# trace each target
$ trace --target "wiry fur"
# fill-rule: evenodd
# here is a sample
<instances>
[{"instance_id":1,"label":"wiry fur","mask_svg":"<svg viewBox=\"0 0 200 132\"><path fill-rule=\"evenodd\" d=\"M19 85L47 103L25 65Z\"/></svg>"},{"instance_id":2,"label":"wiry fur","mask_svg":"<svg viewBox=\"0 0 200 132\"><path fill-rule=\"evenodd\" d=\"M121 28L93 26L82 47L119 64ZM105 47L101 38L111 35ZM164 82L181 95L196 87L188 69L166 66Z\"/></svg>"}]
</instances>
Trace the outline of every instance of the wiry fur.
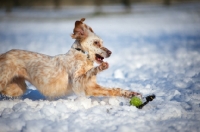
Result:
<instances>
[{"instance_id":1,"label":"wiry fur","mask_svg":"<svg viewBox=\"0 0 200 132\"><path fill-rule=\"evenodd\" d=\"M71 35L73 39L76 39L70 50L65 54L54 56L49 56L42 54L28 51L20 50L11 50L5 53L0 55L0 92L5 95L10 96L20 96L26 91L26 87L25 80L29 81L32 84L44 95L48 97L56 97L63 96L67 94L72 91L79 95L96 96L116 96L131 97L140 94L138 93L129 91L118 88L114 88L110 89L101 86L96 83L96 75L100 72L108 68L108 62L103 62L103 58L107 58L111 55L111 51L103 46L103 41L94 33L93 29L82 22L86 19L82 18L80 21L76 21L74 30L72 35ZM92 65L95 61L101 65L95 67Z\"/></svg>"}]
</instances>

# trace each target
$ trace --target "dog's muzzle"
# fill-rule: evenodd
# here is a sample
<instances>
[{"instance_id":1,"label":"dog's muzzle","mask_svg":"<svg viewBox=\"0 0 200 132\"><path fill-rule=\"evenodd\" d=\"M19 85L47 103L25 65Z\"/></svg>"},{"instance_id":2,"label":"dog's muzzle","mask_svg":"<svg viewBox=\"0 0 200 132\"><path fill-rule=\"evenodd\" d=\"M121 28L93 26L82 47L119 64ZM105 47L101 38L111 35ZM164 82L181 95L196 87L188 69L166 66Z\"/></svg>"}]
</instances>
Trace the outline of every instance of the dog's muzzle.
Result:
<instances>
[{"instance_id":1,"label":"dog's muzzle","mask_svg":"<svg viewBox=\"0 0 200 132\"><path fill-rule=\"evenodd\" d=\"M107 57L110 57L112 53L109 49L107 52Z\"/></svg>"},{"instance_id":2,"label":"dog's muzzle","mask_svg":"<svg viewBox=\"0 0 200 132\"><path fill-rule=\"evenodd\" d=\"M106 56L107 58L111 56L112 52L106 48L104 47L100 48L105 51L107 55Z\"/></svg>"}]
</instances>

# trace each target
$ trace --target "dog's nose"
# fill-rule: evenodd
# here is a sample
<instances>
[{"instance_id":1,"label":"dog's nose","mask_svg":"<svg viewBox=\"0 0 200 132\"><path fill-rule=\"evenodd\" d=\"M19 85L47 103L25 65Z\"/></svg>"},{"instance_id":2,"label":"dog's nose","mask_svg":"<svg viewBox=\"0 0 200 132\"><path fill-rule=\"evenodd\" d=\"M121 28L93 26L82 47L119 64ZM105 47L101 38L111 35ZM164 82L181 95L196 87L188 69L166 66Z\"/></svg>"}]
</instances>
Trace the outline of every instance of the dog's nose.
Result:
<instances>
[{"instance_id":1,"label":"dog's nose","mask_svg":"<svg viewBox=\"0 0 200 132\"><path fill-rule=\"evenodd\" d=\"M109 49L107 53L108 55L109 57L112 53Z\"/></svg>"}]
</instances>

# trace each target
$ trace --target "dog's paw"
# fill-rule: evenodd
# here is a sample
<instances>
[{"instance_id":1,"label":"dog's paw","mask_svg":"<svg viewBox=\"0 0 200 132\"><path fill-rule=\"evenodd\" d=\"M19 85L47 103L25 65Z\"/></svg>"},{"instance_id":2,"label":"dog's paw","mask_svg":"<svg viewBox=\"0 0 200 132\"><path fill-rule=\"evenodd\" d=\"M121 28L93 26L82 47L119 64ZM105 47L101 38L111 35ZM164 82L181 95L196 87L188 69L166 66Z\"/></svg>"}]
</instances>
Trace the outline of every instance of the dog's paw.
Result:
<instances>
[{"instance_id":1,"label":"dog's paw","mask_svg":"<svg viewBox=\"0 0 200 132\"><path fill-rule=\"evenodd\" d=\"M142 94L140 93L135 92L131 91L124 91L122 95L123 96L127 98L132 98L134 96L140 96L142 99Z\"/></svg>"},{"instance_id":2,"label":"dog's paw","mask_svg":"<svg viewBox=\"0 0 200 132\"><path fill-rule=\"evenodd\" d=\"M140 93L134 92L130 92L129 97L138 96L140 96L142 99L142 94Z\"/></svg>"},{"instance_id":3,"label":"dog's paw","mask_svg":"<svg viewBox=\"0 0 200 132\"><path fill-rule=\"evenodd\" d=\"M107 62L103 62L99 65L101 66L98 66L99 70L102 70L100 71L107 69L108 69L109 65Z\"/></svg>"}]
</instances>

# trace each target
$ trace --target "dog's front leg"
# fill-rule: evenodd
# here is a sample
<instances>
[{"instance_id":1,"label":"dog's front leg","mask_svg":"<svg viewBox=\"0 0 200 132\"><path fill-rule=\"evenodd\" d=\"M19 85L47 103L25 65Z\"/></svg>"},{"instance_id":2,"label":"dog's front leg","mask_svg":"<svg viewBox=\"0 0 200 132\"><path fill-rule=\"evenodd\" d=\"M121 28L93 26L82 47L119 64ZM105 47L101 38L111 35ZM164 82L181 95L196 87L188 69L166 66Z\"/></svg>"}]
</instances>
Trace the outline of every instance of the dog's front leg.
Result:
<instances>
[{"instance_id":1,"label":"dog's front leg","mask_svg":"<svg viewBox=\"0 0 200 132\"><path fill-rule=\"evenodd\" d=\"M82 71L82 69L77 71L74 75L74 78L72 82L73 88L72 88L75 93L79 95L82 95L84 93L88 94L84 91L86 91L88 86L92 83L96 84L96 75L103 70L107 69L108 68L108 64L107 62L103 62L101 65L90 69L90 70L85 73L83 69Z\"/></svg>"},{"instance_id":2,"label":"dog's front leg","mask_svg":"<svg viewBox=\"0 0 200 132\"><path fill-rule=\"evenodd\" d=\"M85 83L89 82L89 80L95 76L100 72L106 69L108 69L109 66L107 62L102 62L104 63L100 63L102 64L98 66L91 69L85 73L84 74L80 73L79 74L79 70L76 74L75 77L76 78L75 81L77 82L78 81L80 83Z\"/></svg>"},{"instance_id":3,"label":"dog's front leg","mask_svg":"<svg viewBox=\"0 0 200 132\"><path fill-rule=\"evenodd\" d=\"M134 96L143 96L139 93L135 92L121 89L122 88L106 88L101 86L97 84L91 84L91 85L87 87L85 91L86 95L91 96L117 96L121 97L130 98Z\"/></svg>"},{"instance_id":4,"label":"dog's front leg","mask_svg":"<svg viewBox=\"0 0 200 132\"><path fill-rule=\"evenodd\" d=\"M96 83L96 77L97 73L102 71L108 68L108 66L109 66L107 62L103 62L100 66L90 69L89 71L82 75L78 77L76 81L79 81L75 83L77 84L76 88L80 90L78 91L84 91L86 95L91 96L118 96L123 97L130 98L134 96L141 95L141 94L136 92L125 90L118 88L106 88L101 86Z\"/></svg>"}]
</instances>

